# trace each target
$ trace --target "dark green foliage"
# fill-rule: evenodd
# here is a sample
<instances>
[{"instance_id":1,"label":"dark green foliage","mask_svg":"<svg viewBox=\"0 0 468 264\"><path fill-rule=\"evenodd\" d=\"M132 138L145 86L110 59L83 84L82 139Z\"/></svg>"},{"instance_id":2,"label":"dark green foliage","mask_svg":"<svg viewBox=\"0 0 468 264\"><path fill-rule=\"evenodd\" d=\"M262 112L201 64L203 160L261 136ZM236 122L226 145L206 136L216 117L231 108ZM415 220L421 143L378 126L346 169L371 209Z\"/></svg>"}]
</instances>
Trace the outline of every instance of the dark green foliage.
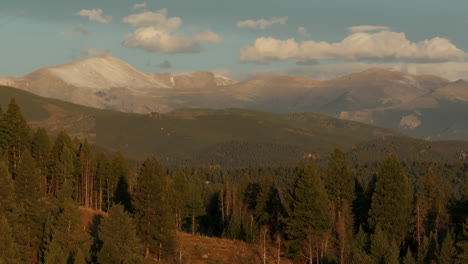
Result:
<instances>
[{"instance_id":1,"label":"dark green foliage","mask_svg":"<svg viewBox=\"0 0 468 264\"><path fill-rule=\"evenodd\" d=\"M0 234L1 232L0 239L0 263L5 264L15 264L20 263L20 259L18 256L19 249L13 237L13 232L8 221L4 215L0 213Z\"/></svg>"},{"instance_id":2,"label":"dark green foliage","mask_svg":"<svg viewBox=\"0 0 468 264\"><path fill-rule=\"evenodd\" d=\"M374 233L371 237L370 252L374 263L393 263L398 264L399 249L393 239L390 238L390 236L378 226L377 226Z\"/></svg>"},{"instance_id":3,"label":"dark green foliage","mask_svg":"<svg viewBox=\"0 0 468 264\"><path fill-rule=\"evenodd\" d=\"M462 264L463 263L468 263L468 218L463 226L463 231L457 244L458 251L457 262L458 263Z\"/></svg>"},{"instance_id":4,"label":"dark green foliage","mask_svg":"<svg viewBox=\"0 0 468 264\"><path fill-rule=\"evenodd\" d=\"M147 258L150 252L154 254L159 258L166 258L172 254L174 245L175 230L169 208L167 193L167 180L161 167L155 158L148 158L143 164L140 171L138 181L133 196L136 224L137 222L137 233L143 244L146 249L145 256Z\"/></svg>"},{"instance_id":5,"label":"dark green foliage","mask_svg":"<svg viewBox=\"0 0 468 264\"><path fill-rule=\"evenodd\" d=\"M17 168L21 155L25 150L29 148L31 137L31 129L27 123L21 112L20 108L16 102L15 99L11 99L7 110L3 116L3 126L4 124L2 135L6 140L6 144L4 147L7 151L10 171L15 177Z\"/></svg>"},{"instance_id":6,"label":"dark green foliage","mask_svg":"<svg viewBox=\"0 0 468 264\"><path fill-rule=\"evenodd\" d=\"M136 234L136 227L131 217L124 210L124 206L117 204L112 206L108 213L108 216L103 219L99 228L99 239L101 240L102 246L97 256L98 263L104 264L143 263L139 254L141 254L142 250L140 242Z\"/></svg>"},{"instance_id":7,"label":"dark green foliage","mask_svg":"<svg viewBox=\"0 0 468 264\"><path fill-rule=\"evenodd\" d=\"M416 260L415 260L411 251L409 247L406 252L406 254L403 259L403 264L417 264Z\"/></svg>"},{"instance_id":8,"label":"dark green foliage","mask_svg":"<svg viewBox=\"0 0 468 264\"><path fill-rule=\"evenodd\" d=\"M38 183L40 178L35 161L31 156L28 150L23 152L23 154L17 168L17 172L15 180L15 188L17 207L15 214L17 218L13 225L17 232L15 233L16 239L21 247L22 256L21 257L23 261L33 256L28 255L32 252L27 248L31 247L38 248L40 243L40 238L42 231L42 217L41 210L45 209L39 199L42 197ZM32 254L37 254L37 251Z\"/></svg>"},{"instance_id":9,"label":"dark green foliage","mask_svg":"<svg viewBox=\"0 0 468 264\"><path fill-rule=\"evenodd\" d=\"M7 168L6 162L0 161L0 214L5 213L12 213L15 207L15 196L14 183L12 178Z\"/></svg>"},{"instance_id":10,"label":"dark green foliage","mask_svg":"<svg viewBox=\"0 0 468 264\"><path fill-rule=\"evenodd\" d=\"M325 182L329 199L330 199L332 207L332 216L333 230L338 246L340 254L340 262L345 264L349 250L349 241L351 237L353 227L352 204L354 198L355 176L350 164L344 152L338 149L336 149L332 154L327 164Z\"/></svg>"},{"instance_id":11,"label":"dark green foliage","mask_svg":"<svg viewBox=\"0 0 468 264\"><path fill-rule=\"evenodd\" d=\"M114 203L118 204L122 204L127 212L132 212L131 197L129 188L130 180L130 172L127 161L123 154L119 151L114 153L111 165L110 183L109 186L114 192Z\"/></svg>"},{"instance_id":12,"label":"dark green foliage","mask_svg":"<svg viewBox=\"0 0 468 264\"><path fill-rule=\"evenodd\" d=\"M384 233L388 234L390 240L394 240L398 245L402 241L409 231L410 226L412 219L412 192L407 177L404 172L397 157L391 154L381 165L377 176L377 180L375 190L372 196L372 202L369 217L369 224L375 231L378 224Z\"/></svg>"},{"instance_id":13,"label":"dark green foliage","mask_svg":"<svg viewBox=\"0 0 468 264\"><path fill-rule=\"evenodd\" d=\"M311 158L306 164L302 162L297 166L295 173L295 178L290 189L290 203L289 216L286 223L286 231L289 251L299 256L303 255L308 259L313 258L315 249L321 242L325 233L329 229L330 221L328 206L328 199L324 185L320 178L314 161Z\"/></svg>"},{"instance_id":14,"label":"dark green foliage","mask_svg":"<svg viewBox=\"0 0 468 264\"><path fill-rule=\"evenodd\" d=\"M441 245L440 252L438 259L438 263L441 264L449 264L454 263L454 261L456 254L456 249L454 243L454 237L453 232L449 231L447 234Z\"/></svg>"}]
</instances>

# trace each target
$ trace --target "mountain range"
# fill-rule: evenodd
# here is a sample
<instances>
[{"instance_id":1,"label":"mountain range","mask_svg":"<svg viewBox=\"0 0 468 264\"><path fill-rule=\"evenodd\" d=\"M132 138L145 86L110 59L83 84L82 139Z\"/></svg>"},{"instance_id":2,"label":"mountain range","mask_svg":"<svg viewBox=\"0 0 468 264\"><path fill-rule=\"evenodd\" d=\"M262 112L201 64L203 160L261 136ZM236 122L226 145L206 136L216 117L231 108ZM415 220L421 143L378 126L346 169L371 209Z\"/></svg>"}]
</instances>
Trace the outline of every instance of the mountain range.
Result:
<instances>
[{"instance_id":1,"label":"mountain range","mask_svg":"<svg viewBox=\"0 0 468 264\"><path fill-rule=\"evenodd\" d=\"M238 82L224 76L210 72L174 73L145 73L137 70L127 63L109 56L86 59L63 65L42 68L23 77L5 77L0 79L0 84L18 88L45 97L58 99L87 106L133 113L164 113L183 108L208 108L215 109L238 108L281 113L315 112L342 119L351 120L400 131L408 135L431 139L457 139L468 140L468 82L463 80L451 81L436 76L411 74L375 68L330 80L315 80L310 78L297 76L259 76Z\"/></svg>"}]
</instances>

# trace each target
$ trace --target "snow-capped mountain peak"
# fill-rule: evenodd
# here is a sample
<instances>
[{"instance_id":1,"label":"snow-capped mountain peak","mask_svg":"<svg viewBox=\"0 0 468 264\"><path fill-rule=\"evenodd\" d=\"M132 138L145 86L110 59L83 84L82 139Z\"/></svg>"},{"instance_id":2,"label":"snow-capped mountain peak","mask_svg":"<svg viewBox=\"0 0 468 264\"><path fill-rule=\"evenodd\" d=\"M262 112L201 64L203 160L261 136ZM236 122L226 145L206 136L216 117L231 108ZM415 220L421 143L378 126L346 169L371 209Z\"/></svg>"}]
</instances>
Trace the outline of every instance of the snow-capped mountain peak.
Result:
<instances>
[{"instance_id":1,"label":"snow-capped mountain peak","mask_svg":"<svg viewBox=\"0 0 468 264\"><path fill-rule=\"evenodd\" d=\"M51 73L65 82L71 85L79 87L95 89L105 89L118 87L123 88L141 89L142 88L170 88L170 86L156 78L151 74L141 72L125 62L110 56L105 56L103 57L96 57L82 60L59 66L56 66L47 68Z\"/></svg>"}]
</instances>

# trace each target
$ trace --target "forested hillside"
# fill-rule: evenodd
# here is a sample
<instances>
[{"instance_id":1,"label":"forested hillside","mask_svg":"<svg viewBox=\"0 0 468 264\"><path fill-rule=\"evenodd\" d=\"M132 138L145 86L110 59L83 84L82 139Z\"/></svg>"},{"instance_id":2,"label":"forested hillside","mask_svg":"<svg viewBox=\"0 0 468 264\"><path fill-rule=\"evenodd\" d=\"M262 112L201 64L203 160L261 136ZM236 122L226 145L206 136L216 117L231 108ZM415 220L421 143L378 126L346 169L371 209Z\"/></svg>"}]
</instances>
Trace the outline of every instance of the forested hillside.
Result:
<instances>
[{"instance_id":1,"label":"forested hillside","mask_svg":"<svg viewBox=\"0 0 468 264\"><path fill-rule=\"evenodd\" d=\"M267 263L267 253L275 247L275 262L288 261L302 263L468 263L468 164L463 162L441 161L408 161L389 154L382 162L350 162L344 152L338 149L328 156L296 160L296 166L254 166L243 168L225 168L218 166L162 166L156 157L150 155L140 164L130 165L122 152L103 150L62 131L51 137L44 128L34 129L28 125L16 101L12 99L6 109L0 112L0 222L2 233L0 240L0 263L193 263L186 253L183 236L176 236L177 231L243 241L255 246L259 257L250 259L251 263ZM91 215L87 221L81 220L85 214Z\"/></svg>"}]
</instances>

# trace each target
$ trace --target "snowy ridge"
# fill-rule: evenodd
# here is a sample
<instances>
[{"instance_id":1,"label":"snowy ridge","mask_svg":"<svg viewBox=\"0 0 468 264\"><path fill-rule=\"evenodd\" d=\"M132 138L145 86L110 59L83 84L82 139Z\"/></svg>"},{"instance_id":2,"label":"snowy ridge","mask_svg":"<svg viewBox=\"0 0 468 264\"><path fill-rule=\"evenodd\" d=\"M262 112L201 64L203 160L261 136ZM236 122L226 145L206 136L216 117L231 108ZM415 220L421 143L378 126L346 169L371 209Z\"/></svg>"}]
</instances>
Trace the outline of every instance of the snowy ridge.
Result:
<instances>
[{"instance_id":1,"label":"snowy ridge","mask_svg":"<svg viewBox=\"0 0 468 264\"><path fill-rule=\"evenodd\" d=\"M92 58L91 58L64 65L47 68L51 73L69 84L74 86L99 90L117 87L124 87L133 89L154 88L170 88L170 86L164 82L157 79L154 75L140 72L127 63L109 56Z\"/></svg>"}]
</instances>

